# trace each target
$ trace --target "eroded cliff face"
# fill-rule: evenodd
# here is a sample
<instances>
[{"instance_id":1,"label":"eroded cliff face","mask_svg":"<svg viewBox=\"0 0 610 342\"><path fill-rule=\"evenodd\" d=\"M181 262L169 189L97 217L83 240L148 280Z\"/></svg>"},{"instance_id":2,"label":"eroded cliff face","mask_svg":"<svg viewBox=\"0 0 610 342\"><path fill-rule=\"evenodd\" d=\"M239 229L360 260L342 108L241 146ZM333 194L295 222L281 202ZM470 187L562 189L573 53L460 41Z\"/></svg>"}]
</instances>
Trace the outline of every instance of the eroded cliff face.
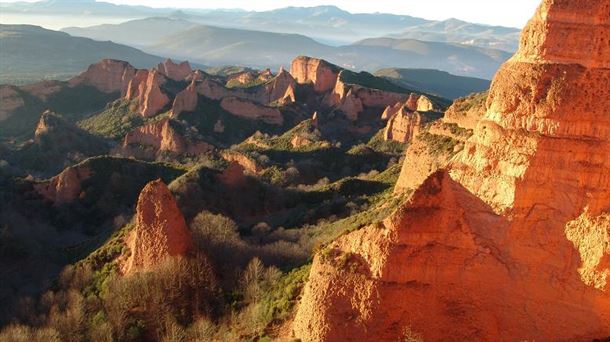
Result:
<instances>
[{"instance_id":1,"label":"eroded cliff face","mask_svg":"<svg viewBox=\"0 0 610 342\"><path fill-rule=\"evenodd\" d=\"M140 194L137 205L136 220L135 226L126 241L131 253L128 259L124 264L122 270L125 275L138 271L148 271L168 257L186 256L193 251L193 242L190 232L173 196L163 181L157 180L146 185Z\"/></svg>"},{"instance_id":2,"label":"eroded cliff face","mask_svg":"<svg viewBox=\"0 0 610 342\"><path fill-rule=\"evenodd\" d=\"M35 184L34 189L47 200L51 202L55 205L59 205L74 202L80 195L82 191L82 182L91 177L92 172L88 167L80 165L69 167L56 176L45 182Z\"/></svg>"},{"instance_id":3,"label":"eroded cliff face","mask_svg":"<svg viewBox=\"0 0 610 342\"><path fill-rule=\"evenodd\" d=\"M291 67L290 73L299 84L312 84L315 92L326 92L331 90L334 88L337 81L340 70L335 66L323 60L304 56L300 56L293 60Z\"/></svg>"},{"instance_id":4,"label":"eroded cliff face","mask_svg":"<svg viewBox=\"0 0 610 342\"><path fill-rule=\"evenodd\" d=\"M163 84L167 81L166 77L155 69L149 70L138 70L134 77L129 83L125 97L126 99L135 103L134 111L145 117L151 117L158 114L170 103L170 99L161 88Z\"/></svg>"},{"instance_id":5,"label":"eroded cliff face","mask_svg":"<svg viewBox=\"0 0 610 342\"><path fill-rule=\"evenodd\" d=\"M283 125L283 117L281 112L276 108L264 106L249 100L236 97L226 97L220 102L220 106L229 113L242 118L252 120L259 120L269 124L278 125Z\"/></svg>"},{"instance_id":6,"label":"eroded cliff face","mask_svg":"<svg viewBox=\"0 0 610 342\"><path fill-rule=\"evenodd\" d=\"M367 108L376 108L382 110L397 103L402 102L406 99L406 95L365 87L359 85L346 83L343 79L340 73L334 86L332 93L328 94L325 101L328 106L335 107L343 112L347 118L353 121L358 120L360 114Z\"/></svg>"},{"instance_id":7,"label":"eroded cliff face","mask_svg":"<svg viewBox=\"0 0 610 342\"><path fill-rule=\"evenodd\" d=\"M136 69L126 62L122 61L107 59L105 59L95 64L89 66L88 70L75 77L68 81L68 84L73 87L80 85L89 85L94 87L103 92L110 93L118 92L124 95L131 80L135 75Z\"/></svg>"},{"instance_id":8,"label":"eroded cliff face","mask_svg":"<svg viewBox=\"0 0 610 342\"><path fill-rule=\"evenodd\" d=\"M427 341L444 340L508 341L521 340L558 341L587 341L608 336L610 329L610 305L608 236L610 229L610 116L607 109L610 105L610 40L610 3L603 1L545 0L524 31L519 52L501 68L493 81L482 118L478 122L465 119L463 125L474 125L473 135L466 142L463 150L447 161L446 170L434 173L417 189L411 199L384 222L346 235L317 255L293 326L295 335L305 341L399 340L408 329Z\"/></svg>"},{"instance_id":9,"label":"eroded cliff face","mask_svg":"<svg viewBox=\"0 0 610 342\"><path fill-rule=\"evenodd\" d=\"M115 150L115 153L125 157L135 157L143 159L152 160L159 158L164 152L175 156L198 156L210 151L214 148L211 145L203 141L195 139L190 139L179 133L174 127L175 123L170 119L162 119L162 120L139 127L128 133L125 137L121 146Z\"/></svg>"},{"instance_id":10,"label":"eroded cliff face","mask_svg":"<svg viewBox=\"0 0 610 342\"><path fill-rule=\"evenodd\" d=\"M197 85L194 79L189 85L189 86L177 94L174 100L172 108L172 117L176 117L185 112L192 112L196 110L198 102L198 98Z\"/></svg>"},{"instance_id":11,"label":"eroded cliff face","mask_svg":"<svg viewBox=\"0 0 610 342\"><path fill-rule=\"evenodd\" d=\"M192 71L191 67L188 61L185 61L178 64L173 62L170 58L161 63L157 66L157 70L162 74L171 79L175 81L182 81L186 79L190 75Z\"/></svg>"},{"instance_id":12,"label":"eroded cliff face","mask_svg":"<svg viewBox=\"0 0 610 342\"><path fill-rule=\"evenodd\" d=\"M423 126L426 121L422 114L415 112L409 112L404 109L395 114L389 119L385 129L384 130L384 138L386 141L391 140L404 143L410 142L416 135L418 135Z\"/></svg>"}]
</instances>

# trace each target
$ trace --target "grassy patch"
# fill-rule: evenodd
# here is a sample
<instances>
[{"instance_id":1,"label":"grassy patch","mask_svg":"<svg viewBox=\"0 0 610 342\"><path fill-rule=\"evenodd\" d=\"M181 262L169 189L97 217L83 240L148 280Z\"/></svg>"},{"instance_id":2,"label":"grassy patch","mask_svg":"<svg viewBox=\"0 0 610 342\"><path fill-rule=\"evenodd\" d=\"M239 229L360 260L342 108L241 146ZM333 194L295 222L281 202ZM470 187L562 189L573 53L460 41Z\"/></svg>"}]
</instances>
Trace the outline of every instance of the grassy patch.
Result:
<instances>
[{"instance_id":1,"label":"grassy patch","mask_svg":"<svg viewBox=\"0 0 610 342\"><path fill-rule=\"evenodd\" d=\"M122 100L118 100L109 105L105 110L91 117L80 121L78 124L81 128L93 134L104 137L116 140L121 138L131 130L143 124L145 120L139 115L132 112L129 108L130 106L128 101Z\"/></svg>"},{"instance_id":2,"label":"grassy patch","mask_svg":"<svg viewBox=\"0 0 610 342\"><path fill-rule=\"evenodd\" d=\"M460 142L459 141L447 136L437 135L426 132L420 134L418 138L426 143L428 150L430 154L436 156L444 154L448 154L450 155L454 153L456 145Z\"/></svg>"}]
</instances>

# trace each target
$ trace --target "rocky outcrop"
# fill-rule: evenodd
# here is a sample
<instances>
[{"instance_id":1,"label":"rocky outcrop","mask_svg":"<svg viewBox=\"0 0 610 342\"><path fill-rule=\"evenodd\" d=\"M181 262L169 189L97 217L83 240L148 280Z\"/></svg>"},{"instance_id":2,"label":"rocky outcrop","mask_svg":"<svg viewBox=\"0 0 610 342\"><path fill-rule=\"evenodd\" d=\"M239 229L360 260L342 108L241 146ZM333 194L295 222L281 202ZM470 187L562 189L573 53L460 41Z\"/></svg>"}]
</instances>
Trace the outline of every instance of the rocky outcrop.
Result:
<instances>
[{"instance_id":1,"label":"rocky outcrop","mask_svg":"<svg viewBox=\"0 0 610 342\"><path fill-rule=\"evenodd\" d=\"M427 340L511 341L516 340L565 341L586 341L607 336L610 329L608 218L610 210L610 117L607 113L610 96L606 81L610 78L608 42L610 5L606 2L578 0L545 0L524 31L519 52L500 69L494 80L487 100L486 111L463 149L448 162L448 171L435 172L416 190L411 199L383 222L343 236L315 257L310 276L293 327L296 336L304 341L399 340L408 332Z\"/></svg>"},{"instance_id":2,"label":"rocky outcrop","mask_svg":"<svg viewBox=\"0 0 610 342\"><path fill-rule=\"evenodd\" d=\"M409 142L417 135L418 135L423 126L427 121L423 115L417 112L410 112L403 109L395 114L389 119L385 129L384 130L384 140L391 140L403 143Z\"/></svg>"},{"instance_id":3,"label":"rocky outcrop","mask_svg":"<svg viewBox=\"0 0 610 342\"><path fill-rule=\"evenodd\" d=\"M225 110L233 115L250 120L259 120L272 125L283 125L283 117L281 112L276 108L267 107L248 100L236 97L226 97L220 102L220 106Z\"/></svg>"},{"instance_id":4,"label":"rocky outcrop","mask_svg":"<svg viewBox=\"0 0 610 342\"><path fill-rule=\"evenodd\" d=\"M82 182L91 177L92 172L88 167L81 165L77 165L66 169L56 176L45 182L39 183L34 185L35 190L46 199L56 205L71 203L78 199L82 191Z\"/></svg>"},{"instance_id":5,"label":"rocky outcrop","mask_svg":"<svg viewBox=\"0 0 610 342\"><path fill-rule=\"evenodd\" d=\"M243 167L244 170L249 172L253 174L256 174L262 171L263 169L255 159L245 154L239 152L226 150L222 153L222 157L229 162L238 164Z\"/></svg>"},{"instance_id":6,"label":"rocky outcrop","mask_svg":"<svg viewBox=\"0 0 610 342\"><path fill-rule=\"evenodd\" d=\"M152 160L156 159L163 154L170 154L176 156L197 156L205 154L213 149L211 145L201 140L187 138L178 131L174 126L179 125L170 119L165 119L139 127L128 133L125 137L121 146L114 152L125 157L135 157L143 159Z\"/></svg>"},{"instance_id":7,"label":"rocky outcrop","mask_svg":"<svg viewBox=\"0 0 610 342\"><path fill-rule=\"evenodd\" d=\"M267 82L257 93L252 99L263 104L270 104L275 103L283 105L295 102L296 100L296 82L290 73L287 72L282 68L276 77Z\"/></svg>"},{"instance_id":8,"label":"rocky outcrop","mask_svg":"<svg viewBox=\"0 0 610 342\"><path fill-rule=\"evenodd\" d=\"M6 86L2 85L4 86L0 86L0 122L1 122L9 118L14 111L24 106L25 104L23 97L20 94L17 87L13 86Z\"/></svg>"},{"instance_id":9,"label":"rocky outcrop","mask_svg":"<svg viewBox=\"0 0 610 342\"><path fill-rule=\"evenodd\" d=\"M163 91L161 87L167 81L166 77L154 69L150 70L138 70L135 76L129 83L125 97L126 99L135 103L134 111L145 117L151 117L160 113L170 102L170 98Z\"/></svg>"},{"instance_id":10,"label":"rocky outcrop","mask_svg":"<svg viewBox=\"0 0 610 342\"><path fill-rule=\"evenodd\" d=\"M69 86L87 85L92 86L103 92L110 93L118 92L124 95L131 80L135 75L136 69L127 62L109 59L105 59L97 63L89 66L88 70L75 77L68 81Z\"/></svg>"},{"instance_id":11,"label":"rocky outcrop","mask_svg":"<svg viewBox=\"0 0 610 342\"><path fill-rule=\"evenodd\" d=\"M429 111L440 111L429 98L423 95L411 93L408 98L405 105L409 110L414 111L426 112Z\"/></svg>"},{"instance_id":12,"label":"rocky outcrop","mask_svg":"<svg viewBox=\"0 0 610 342\"><path fill-rule=\"evenodd\" d=\"M158 179L146 185L140 194L137 205L135 225L126 241L131 253L122 270L126 275L139 271L148 271L168 257L186 256L193 251L193 243L191 234L172 194L164 182Z\"/></svg>"},{"instance_id":13,"label":"rocky outcrop","mask_svg":"<svg viewBox=\"0 0 610 342\"><path fill-rule=\"evenodd\" d=\"M161 63L157 66L157 70L162 74L166 76L166 77L175 81L183 81L191 74L192 70L190 65L188 61L185 61L179 64L174 63L170 58Z\"/></svg>"},{"instance_id":14,"label":"rocky outcrop","mask_svg":"<svg viewBox=\"0 0 610 342\"><path fill-rule=\"evenodd\" d=\"M486 111L487 92L472 94L464 98L456 99L452 105L446 111L443 120L448 123L454 123L466 129L474 129Z\"/></svg>"},{"instance_id":15,"label":"rocky outcrop","mask_svg":"<svg viewBox=\"0 0 610 342\"><path fill-rule=\"evenodd\" d=\"M314 91L320 93L332 90L335 86L339 73L341 69L338 67L323 60L304 56L300 56L293 60L291 67L290 73L299 84L312 84Z\"/></svg>"},{"instance_id":16,"label":"rocky outcrop","mask_svg":"<svg viewBox=\"0 0 610 342\"><path fill-rule=\"evenodd\" d=\"M172 117L176 117L185 112L192 112L196 110L198 103L198 98L197 85L195 81L192 81L189 86L177 94L174 100L172 108Z\"/></svg>"},{"instance_id":17,"label":"rocky outcrop","mask_svg":"<svg viewBox=\"0 0 610 342\"><path fill-rule=\"evenodd\" d=\"M353 84L345 83L342 79L342 75L340 74L333 90L325 99L326 105L337 108L343 112L349 120L356 121L361 113L367 108L376 108L381 110L397 103L404 102L406 95L404 94L394 93Z\"/></svg>"}]
</instances>

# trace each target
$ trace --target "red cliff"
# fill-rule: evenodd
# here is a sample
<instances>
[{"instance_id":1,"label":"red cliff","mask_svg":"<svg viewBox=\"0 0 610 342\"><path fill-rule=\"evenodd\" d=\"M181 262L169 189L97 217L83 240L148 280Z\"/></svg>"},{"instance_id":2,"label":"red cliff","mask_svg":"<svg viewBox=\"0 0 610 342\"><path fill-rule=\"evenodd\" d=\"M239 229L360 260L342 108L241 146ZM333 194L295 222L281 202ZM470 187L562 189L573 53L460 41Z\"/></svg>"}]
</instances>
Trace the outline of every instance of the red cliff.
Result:
<instances>
[{"instance_id":1,"label":"red cliff","mask_svg":"<svg viewBox=\"0 0 610 342\"><path fill-rule=\"evenodd\" d=\"M135 225L128 238L127 242L131 252L129 258L124 266L123 273L128 274L141 270L149 270L168 257L185 256L194 250L191 234L173 196L163 181L158 180L150 183L144 187L138 199Z\"/></svg>"},{"instance_id":2,"label":"red cliff","mask_svg":"<svg viewBox=\"0 0 610 342\"><path fill-rule=\"evenodd\" d=\"M463 150L448 161L446 170L432 174L398 210L382 223L373 225L341 237L316 256L293 326L295 336L305 341L395 340L404 339L407 332L427 340L509 341L522 340L553 341L587 341L607 337L610 330L610 251L608 245L610 226L610 119L607 109L610 105L610 42L610 2L588 0L545 0L524 31L519 52L500 68L493 81L483 116L477 123Z\"/></svg>"}]
</instances>

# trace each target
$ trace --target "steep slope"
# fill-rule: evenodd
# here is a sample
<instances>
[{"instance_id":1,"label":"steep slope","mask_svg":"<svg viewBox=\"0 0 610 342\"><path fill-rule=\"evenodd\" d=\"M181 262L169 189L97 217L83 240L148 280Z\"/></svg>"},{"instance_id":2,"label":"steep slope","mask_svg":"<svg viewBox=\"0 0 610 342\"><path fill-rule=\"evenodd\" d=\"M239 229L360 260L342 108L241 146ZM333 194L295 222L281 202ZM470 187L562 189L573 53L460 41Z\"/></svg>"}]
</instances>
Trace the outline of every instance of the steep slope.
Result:
<instances>
[{"instance_id":1,"label":"steep slope","mask_svg":"<svg viewBox=\"0 0 610 342\"><path fill-rule=\"evenodd\" d=\"M34 139L10 156L10 162L28 170L33 170L44 175L54 175L69 166L80 162L88 157L105 154L109 151L109 147L104 141L85 132L67 122L60 116L49 111L47 111L42 114L34 135Z\"/></svg>"},{"instance_id":2,"label":"steep slope","mask_svg":"<svg viewBox=\"0 0 610 342\"><path fill-rule=\"evenodd\" d=\"M162 59L130 47L113 43L108 41L104 42L95 41L90 39L73 37L65 33L48 30L36 26L24 25L0 25L0 59L4 62L0 63L0 83L22 84L35 82L45 79L57 79L62 80L77 74L91 64L105 58L125 60L137 67L149 67L159 63Z\"/></svg>"},{"instance_id":3,"label":"steep slope","mask_svg":"<svg viewBox=\"0 0 610 342\"><path fill-rule=\"evenodd\" d=\"M385 221L342 237L317 256L294 325L296 336L306 341L359 340L394 340L415 336L428 340L548 340L585 341L607 337L610 326L610 299L608 284L608 244L610 201L610 159L610 118L607 113L610 46L606 38L610 33L610 3L596 1L545 0L523 32L519 51L496 75L487 100L486 111L463 150L449 161L448 170L433 173L415 192L411 199ZM568 36L572 45L562 43Z\"/></svg>"},{"instance_id":4,"label":"steep slope","mask_svg":"<svg viewBox=\"0 0 610 342\"><path fill-rule=\"evenodd\" d=\"M483 79L453 75L449 73L437 70L427 69L408 69L388 68L376 71L374 74L379 77L384 77L406 88L417 89L421 91L441 96L452 100L457 98L466 96L472 93L488 90L491 83L490 81Z\"/></svg>"}]
</instances>

